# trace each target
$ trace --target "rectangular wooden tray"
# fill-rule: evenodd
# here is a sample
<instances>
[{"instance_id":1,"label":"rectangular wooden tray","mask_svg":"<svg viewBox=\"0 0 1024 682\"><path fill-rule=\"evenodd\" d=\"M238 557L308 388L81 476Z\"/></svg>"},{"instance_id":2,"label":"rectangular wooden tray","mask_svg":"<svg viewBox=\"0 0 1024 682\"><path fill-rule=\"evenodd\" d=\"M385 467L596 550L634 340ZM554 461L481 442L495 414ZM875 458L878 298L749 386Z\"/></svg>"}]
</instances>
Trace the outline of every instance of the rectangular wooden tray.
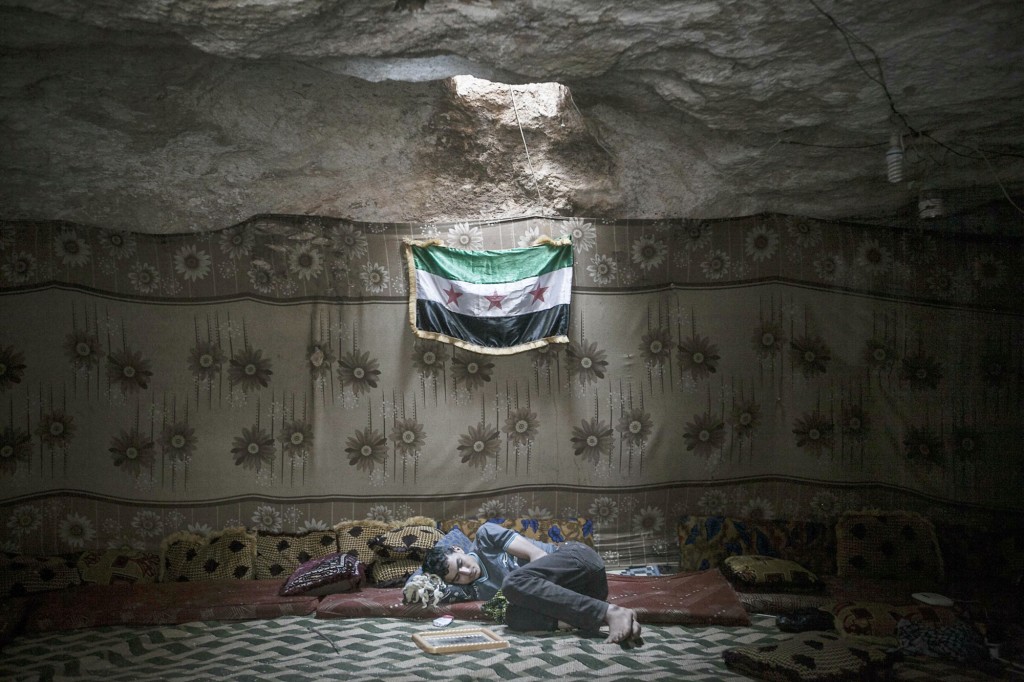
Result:
<instances>
[{"instance_id":1,"label":"rectangular wooden tray","mask_svg":"<svg viewBox=\"0 0 1024 682\"><path fill-rule=\"evenodd\" d=\"M509 642L498 637L494 632L487 628L468 628L449 631L416 633L412 635L413 641L423 650L432 654L443 654L488 649L495 649L509 647Z\"/></svg>"}]
</instances>

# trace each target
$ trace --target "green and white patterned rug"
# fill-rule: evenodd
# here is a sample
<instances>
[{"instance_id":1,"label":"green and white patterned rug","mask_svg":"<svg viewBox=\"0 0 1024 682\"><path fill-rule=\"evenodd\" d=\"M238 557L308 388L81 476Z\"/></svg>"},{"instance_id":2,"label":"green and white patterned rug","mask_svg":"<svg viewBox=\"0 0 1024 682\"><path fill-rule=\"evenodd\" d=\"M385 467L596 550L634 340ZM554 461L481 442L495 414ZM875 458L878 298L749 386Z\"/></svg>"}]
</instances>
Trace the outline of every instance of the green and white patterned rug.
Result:
<instances>
[{"instance_id":1,"label":"green and white patterned rug","mask_svg":"<svg viewBox=\"0 0 1024 682\"><path fill-rule=\"evenodd\" d=\"M93 680L135 682L162 680L285 681L345 680L354 682L420 680L670 680L717 681L749 679L726 670L720 652L734 646L773 643L793 636L776 629L773 616L754 616L750 627L688 627L673 625L646 625L643 646L630 649L570 633L533 636L510 632L500 625L491 629L512 644L509 648L432 656L420 650L410 637L417 632L438 632L429 622L380 618L320 620L310 617L289 617L270 620L238 622L195 622L177 626L106 627L18 637L4 649L0 663L0 680ZM955 676L932 661L916 661L900 664L900 680L990 680L966 671ZM447 629L481 625L456 622Z\"/></svg>"}]
</instances>

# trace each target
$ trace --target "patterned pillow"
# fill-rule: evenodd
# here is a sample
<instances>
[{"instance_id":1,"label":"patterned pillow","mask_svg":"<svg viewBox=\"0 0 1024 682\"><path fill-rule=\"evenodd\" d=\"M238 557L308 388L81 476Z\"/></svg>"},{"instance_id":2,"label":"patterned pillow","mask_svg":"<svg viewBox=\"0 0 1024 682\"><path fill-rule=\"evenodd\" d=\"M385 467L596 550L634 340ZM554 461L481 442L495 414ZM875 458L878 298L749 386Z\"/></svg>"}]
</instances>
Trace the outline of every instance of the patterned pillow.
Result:
<instances>
[{"instance_id":1,"label":"patterned pillow","mask_svg":"<svg viewBox=\"0 0 1024 682\"><path fill-rule=\"evenodd\" d=\"M341 521L333 527L336 532L340 552L354 555L367 567L371 566L377 558L368 542L391 529L390 523L367 519L360 521Z\"/></svg>"},{"instance_id":2,"label":"patterned pillow","mask_svg":"<svg viewBox=\"0 0 1024 682\"><path fill-rule=\"evenodd\" d=\"M363 584L365 577L365 566L353 555L335 552L328 555L309 560L299 565L282 586L279 592L282 596L305 594L315 596L353 591Z\"/></svg>"},{"instance_id":3,"label":"patterned pillow","mask_svg":"<svg viewBox=\"0 0 1024 682\"><path fill-rule=\"evenodd\" d=\"M778 551L778 556L798 563L819 576L836 575L836 539L834 522L828 523L804 519L773 519L771 520L751 520L747 522L763 530L770 538L771 545Z\"/></svg>"},{"instance_id":4,"label":"patterned pillow","mask_svg":"<svg viewBox=\"0 0 1024 682\"><path fill-rule=\"evenodd\" d=\"M81 584L81 578L77 569L78 553L52 556L32 557L5 552L0 554L0 597L19 597L30 593L57 590Z\"/></svg>"},{"instance_id":5,"label":"patterned pillow","mask_svg":"<svg viewBox=\"0 0 1024 682\"><path fill-rule=\"evenodd\" d=\"M897 659L896 653L868 643L842 638L836 633L826 632L808 632L772 645L738 647L725 650L722 654L726 666L732 671L756 678L776 681L813 682L854 681L884 679L884 672L890 668Z\"/></svg>"},{"instance_id":6,"label":"patterned pillow","mask_svg":"<svg viewBox=\"0 0 1024 682\"><path fill-rule=\"evenodd\" d=\"M684 571L705 570L721 566L726 557L750 553L768 556L776 554L767 540L756 536L751 537L743 525L737 525L733 519L722 516L688 516L681 519L678 528L680 551L680 568Z\"/></svg>"},{"instance_id":7,"label":"patterned pillow","mask_svg":"<svg viewBox=\"0 0 1024 682\"><path fill-rule=\"evenodd\" d=\"M291 573L300 565L310 560L326 556L332 553L338 552L337 535L334 530L315 530L300 534L258 532L256 548L256 579L277 578Z\"/></svg>"},{"instance_id":8,"label":"patterned pillow","mask_svg":"<svg viewBox=\"0 0 1024 682\"><path fill-rule=\"evenodd\" d=\"M896 578L906 580L937 581L943 578L942 556L933 526L929 520L916 513L903 511L889 512L860 512L845 512L837 522L837 570L840 577Z\"/></svg>"},{"instance_id":9,"label":"patterned pillow","mask_svg":"<svg viewBox=\"0 0 1024 682\"><path fill-rule=\"evenodd\" d=\"M83 582L89 584L111 585L117 583L152 583L157 581L160 563L159 555L140 551L111 549L104 551L87 551L82 553L76 564Z\"/></svg>"},{"instance_id":10,"label":"patterned pillow","mask_svg":"<svg viewBox=\"0 0 1024 682\"><path fill-rule=\"evenodd\" d=\"M784 559L758 555L727 556L722 565L721 570L724 576L738 589L746 591L805 593L821 592L827 586L816 575L795 562Z\"/></svg>"},{"instance_id":11,"label":"patterned pillow","mask_svg":"<svg viewBox=\"0 0 1024 682\"><path fill-rule=\"evenodd\" d=\"M476 599L475 591L469 586L445 584L440 599L440 603L449 603ZM472 549L472 542L459 528L456 527L449 531L437 542L436 546L444 548L451 547L458 547L467 552ZM406 580L406 584L415 577L423 574L422 565Z\"/></svg>"},{"instance_id":12,"label":"patterned pillow","mask_svg":"<svg viewBox=\"0 0 1024 682\"><path fill-rule=\"evenodd\" d=\"M379 559L370 569L372 582L379 587L393 587L404 586L405 582L421 567L421 561L409 559Z\"/></svg>"},{"instance_id":13,"label":"patterned pillow","mask_svg":"<svg viewBox=\"0 0 1024 682\"><path fill-rule=\"evenodd\" d=\"M981 632L962 620L957 620L951 625L941 625L912 622L906 619L898 621L897 630L898 646L907 654L934 656L972 665L981 665L989 661L991 655L985 637Z\"/></svg>"},{"instance_id":14,"label":"patterned pillow","mask_svg":"<svg viewBox=\"0 0 1024 682\"><path fill-rule=\"evenodd\" d=\"M256 546L256 535L243 528L231 528L204 536L187 532L178 532L164 539L161 546L161 582L230 579L253 579L255 574Z\"/></svg>"},{"instance_id":15,"label":"patterned pillow","mask_svg":"<svg viewBox=\"0 0 1024 682\"><path fill-rule=\"evenodd\" d=\"M896 606L880 602L858 601L841 601L822 608L833 613L836 630L842 635L868 638L893 647L897 644L897 624L902 620L916 623L947 626L956 621L956 615L950 608L921 605Z\"/></svg>"},{"instance_id":16,"label":"patterned pillow","mask_svg":"<svg viewBox=\"0 0 1024 682\"><path fill-rule=\"evenodd\" d=\"M457 526L468 537L474 540L476 531L483 523L493 522L516 531L525 537L545 543L557 543L571 541L580 542L593 546L593 522L585 518L563 519L538 519L523 517L512 519L496 518L450 519L442 522L439 527L446 533Z\"/></svg>"},{"instance_id":17,"label":"patterned pillow","mask_svg":"<svg viewBox=\"0 0 1024 682\"><path fill-rule=\"evenodd\" d=\"M680 570L690 571L720 568L727 557L739 555L757 555L781 558L796 562L818 575L835 575L835 531L832 526L817 522L800 520L772 520L748 519L720 516L685 516L680 519L677 529L680 548Z\"/></svg>"},{"instance_id":18,"label":"patterned pillow","mask_svg":"<svg viewBox=\"0 0 1024 682\"><path fill-rule=\"evenodd\" d=\"M422 561L427 551L434 547L440 539L445 535L434 527L421 526L404 526L384 533L370 540L368 544L373 551L382 559L408 559Z\"/></svg>"}]
</instances>

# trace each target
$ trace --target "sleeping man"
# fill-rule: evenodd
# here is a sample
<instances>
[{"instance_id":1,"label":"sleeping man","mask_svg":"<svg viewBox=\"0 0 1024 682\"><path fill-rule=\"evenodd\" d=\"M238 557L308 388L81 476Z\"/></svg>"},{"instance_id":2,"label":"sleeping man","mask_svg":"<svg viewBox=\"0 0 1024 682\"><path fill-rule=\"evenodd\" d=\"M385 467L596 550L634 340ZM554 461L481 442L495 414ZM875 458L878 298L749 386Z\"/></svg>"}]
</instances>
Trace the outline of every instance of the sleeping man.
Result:
<instances>
[{"instance_id":1,"label":"sleeping man","mask_svg":"<svg viewBox=\"0 0 1024 682\"><path fill-rule=\"evenodd\" d=\"M609 626L606 642L636 645L641 644L641 629L634 611L607 602L608 588L604 564L597 552L583 543L571 542L560 545L539 543L494 523L484 523L477 531L474 543L468 552L457 547L435 548L428 552L423 563L423 573L437 575L447 583L472 586L478 599L490 600L500 588L508 603L505 613L505 625L516 631L554 631L562 621L584 632L597 633L603 624Z\"/></svg>"}]
</instances>

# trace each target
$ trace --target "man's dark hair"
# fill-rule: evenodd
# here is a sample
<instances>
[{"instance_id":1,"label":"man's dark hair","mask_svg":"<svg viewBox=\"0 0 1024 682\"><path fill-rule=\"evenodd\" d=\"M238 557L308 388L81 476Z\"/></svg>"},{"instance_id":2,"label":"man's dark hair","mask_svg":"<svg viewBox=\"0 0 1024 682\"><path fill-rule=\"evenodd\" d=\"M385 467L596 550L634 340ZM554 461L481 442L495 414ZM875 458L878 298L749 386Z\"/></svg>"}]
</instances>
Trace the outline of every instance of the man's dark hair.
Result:
<instances>
[{"instance_id":1,"label":"man's dark hair","mask_svg":"<svg viewBox=\"0 0 1024 682\"><path fill-rule=\"evenodd\" d=\"M432 574L437 575L444 581L449 569L447 557L455 551L455 547L434 547L425 554L422 565L422 569L425 574Z\"/></svg>"}]
</instances>

